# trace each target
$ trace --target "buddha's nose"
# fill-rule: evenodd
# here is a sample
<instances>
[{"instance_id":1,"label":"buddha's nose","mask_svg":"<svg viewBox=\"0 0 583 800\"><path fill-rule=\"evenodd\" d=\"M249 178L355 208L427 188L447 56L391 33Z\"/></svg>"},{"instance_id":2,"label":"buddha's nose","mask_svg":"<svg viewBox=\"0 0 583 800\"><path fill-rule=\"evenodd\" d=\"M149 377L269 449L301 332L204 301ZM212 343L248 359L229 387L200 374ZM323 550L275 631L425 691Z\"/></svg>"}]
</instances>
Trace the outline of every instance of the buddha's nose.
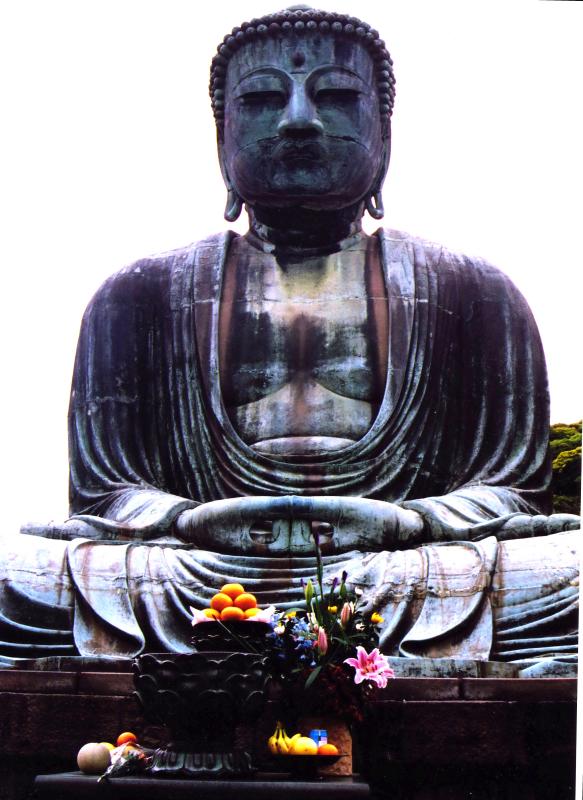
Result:
<instances>
[{"instance_id":1,"label":"buddha's nose","mask_svg":"<svg viewBox=\"0 0 583 800\"><path fill-rule=\"evenodd\" d=\"M293 88L286 107L284 115L278 125L277 129L280 136L293 138L294 137L314 136L323 132L323 126L317 115L315 106L302 84L296 84Z\"/></svg>"}]
</instances>

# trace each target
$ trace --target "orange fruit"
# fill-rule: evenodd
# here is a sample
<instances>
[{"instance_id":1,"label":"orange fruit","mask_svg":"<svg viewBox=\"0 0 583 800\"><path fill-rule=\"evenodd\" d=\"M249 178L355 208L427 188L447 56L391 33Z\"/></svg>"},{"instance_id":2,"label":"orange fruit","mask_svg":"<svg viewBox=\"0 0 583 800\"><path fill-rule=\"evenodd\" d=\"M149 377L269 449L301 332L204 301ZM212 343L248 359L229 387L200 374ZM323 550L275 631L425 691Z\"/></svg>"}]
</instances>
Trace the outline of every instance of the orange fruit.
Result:
<instances>
[{"instance_id":1,"label":"orange fruit","mask_svg":"<svg viewBox=\"0 0 583 800\"><path fill-rule=\"evenodd\" d=\"M338 755L339 753L338 748L334 745L330 743L326 743L328 744L323 744L318 747L318 755Z\"/></svg>"},{"instance_id":2,"label":"orange fruit","mask_svg":"<svg viewBox=\"0 0 583 800\"><path fill-rule=\"evenodd\" d=\"M241 620L245 618L245 615L243 610L234 606L228 606L221 611L221 621L234 620Z\"/></svg>"},{"instance_id":3,"label":"orange fruit","mask_svg":"<svg viewBox=\"0 0 583 800\"><path fill-rule=\"evenodd\" d=\"M137 737L134 733L130 732L122 732L117 738L116 742L118 746L125 744L133 743L137 742Z\"/></svg>"},{"instance_id":4,"label":"orange fruit","mask_svg":"<svg viewBox=\"0 0 583 800\"><path fill-rule=\"evenodd\" d=\"M221 612L225 608L232 605L232 601L230 596L224 593L220 592L213 596L210 602L211 609Z\"/></svg>"},{"instance_id":5,"label":"orange fruit","mask_svg":"<svg viewBox=\"0 0 583 800\"><path fill-rule=\"evenodd\" d=\"M246 609L244 613L246 618L251 618L258 614L260 610L259 608L255 607L247 609Z\"/></svg>"},{"instance_id":6,"label":"orange fruit","mask_svg":"<svg viewBox=\"0 0 583 800\"><path fill-rule=\"evenodd\" d=\"M220 612L215 609L211 608L208 608L203 610L203 614L208 617L216 619L220 617Z\"/></svg>"},{"instance_id":7,"label":"orange fruit","mask_svg":"<svg viewBox=\"0 0 583 800\"><path fill-rule=\"evenodd\" d=\"M226 594L233 600L238 596L245 592L244 587L239 583L227 583L221 588L220 592Z\"/></svg>"},{"instance_id":8,"label":"orange fruit","mask_svg":"<svg viewBox=\"0 0 583 800\"><path fill-rule=\"evenodd\" d=\"M245 611L251 608L257 607L257 601L254 595L250 593L242 593L235 599L234 604L237 607Z\"/></svg>"}]
</instances>

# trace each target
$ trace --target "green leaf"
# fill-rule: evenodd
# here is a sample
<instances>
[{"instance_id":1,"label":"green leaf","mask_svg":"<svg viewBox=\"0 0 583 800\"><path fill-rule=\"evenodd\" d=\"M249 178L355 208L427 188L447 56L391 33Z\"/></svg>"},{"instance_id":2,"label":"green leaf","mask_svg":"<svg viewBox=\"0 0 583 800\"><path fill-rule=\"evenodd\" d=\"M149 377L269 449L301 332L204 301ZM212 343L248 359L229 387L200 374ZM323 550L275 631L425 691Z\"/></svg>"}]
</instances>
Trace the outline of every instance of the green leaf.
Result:
<instances>
[{"instance_id":1,"label":"green leaf","mask_svg":"<svg viewBox=\"0 0 583 800\"><path fill-rule=\"evenodd\" d=\"M307 608L309 609L311 608L312 600L314 596L314 588L311 579L308 579L305 589L305 596Z\"/></svg>"},{"instance_id":2,"label":"green leaf","mask_svg":"<svg viewBox=\"0 0 583 800\"><path fill-rule=\"evenodd\" d=\"M318 602L316 597L312 604L312 609L314 614L315 614L318 625L325 627L324 626L323 612L321 604Z\"/></svg>"},{"instance_id":3,"label":"green leaf","mask_svg":"<svg viewBox=\"0 0 583 800\"><path fill-rule=\"evenodd\" d=\"M314 682L318 676L323 666L316 666L312 671L308 677L305 684L306 691Z\"/></svg>"}]
</instances>

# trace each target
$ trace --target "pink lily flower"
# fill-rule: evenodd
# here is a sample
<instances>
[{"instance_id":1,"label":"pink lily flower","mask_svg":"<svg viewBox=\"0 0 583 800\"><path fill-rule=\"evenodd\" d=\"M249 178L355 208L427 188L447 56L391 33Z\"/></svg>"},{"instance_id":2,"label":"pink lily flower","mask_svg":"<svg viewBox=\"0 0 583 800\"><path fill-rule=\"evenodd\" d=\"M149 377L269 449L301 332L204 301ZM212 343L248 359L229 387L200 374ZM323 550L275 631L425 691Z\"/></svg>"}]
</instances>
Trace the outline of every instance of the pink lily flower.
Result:
<instances>
[{"instance_id":1,"label":"pink lily flower","mask_svg":"<svg viewBox=\"0 0 583 800\"><path fill-rule=\"evenodd\" d=\"M318 631L317 645L320 655L325 655L328 649L328 640L326 632L321 626Z\"/></svg>"},{"instance_id":2,"label":"pink lily flower","mask_svg":"<svg viewBox=\"0 0 583 800\"><path fill-rule=\"evenodd\" d=\"M355 668L355 675L354 680L357 685L366 680L374 681L381 688L386 688L389 678L395 678L395 673L389 665L387 657L380 653L378 648L373 649L370 654L361 646L357 646L357 658L347 658L344 662Z\"/></svg>"},{"instance_id":3,"label":"pink lily flower","mask_svg":"<svg viewBox=\"0 0 583 800\"><path fill-rule=\"evenodd\" d=\"M355 609L354 603L349 602L345 602L342 608L340 618L341 624L344 629L353 615L354 615Z\"/></svg>"}]
</instances>

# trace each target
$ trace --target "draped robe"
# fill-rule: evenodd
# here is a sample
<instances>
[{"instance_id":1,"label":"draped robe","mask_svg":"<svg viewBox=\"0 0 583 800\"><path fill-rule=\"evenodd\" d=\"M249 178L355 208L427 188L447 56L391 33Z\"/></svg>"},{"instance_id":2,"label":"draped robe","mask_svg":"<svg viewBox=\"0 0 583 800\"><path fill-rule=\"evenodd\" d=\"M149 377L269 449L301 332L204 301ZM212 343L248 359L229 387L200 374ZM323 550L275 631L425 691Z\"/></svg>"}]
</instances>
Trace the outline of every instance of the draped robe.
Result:
<instances>
[{"instance_id":1,"label":"draped robe","mask_svg":"<svg viewBox=\"0 0 583 800\"><path fill-rule=\"evenodd\" d=\"M512 521L530 519L529 534L537 534L537 519L549 510L548 395L543 353L535 323L523 298L507 277L490 265L395 231L377 232L388 299L389 336L386 389L378 414L364 438L340 450L316 456L309 466L256 452L239 438L221 400L218 338L222 275L233 233L212 237L195 245L137 262L106 281L86 310L79 340L70 405L71 520L57 532L42 530L43 536L79 537L69 543L22 536L0 598L5 656L65 652L131 656L145 649L189 650L188 605L203 607L225 579L239 579L263 601L289 607L300 600L300 579L314 575L313 558L248 556L203 549L176 541L172 525L181 511L213 500L243 496L350 496L389 501L420 512L426 525L422 542L398 541L398 550L336 552L325 560L328 580L345 568L351 581L385 616L382 644L392 654L518 659L574 651L577 564L572 533L512 542ZM46 569L25 587L19 576L41 553ZM39 604L52 608L43 627L40 621Z\"/></svg>"}]
</instances>

